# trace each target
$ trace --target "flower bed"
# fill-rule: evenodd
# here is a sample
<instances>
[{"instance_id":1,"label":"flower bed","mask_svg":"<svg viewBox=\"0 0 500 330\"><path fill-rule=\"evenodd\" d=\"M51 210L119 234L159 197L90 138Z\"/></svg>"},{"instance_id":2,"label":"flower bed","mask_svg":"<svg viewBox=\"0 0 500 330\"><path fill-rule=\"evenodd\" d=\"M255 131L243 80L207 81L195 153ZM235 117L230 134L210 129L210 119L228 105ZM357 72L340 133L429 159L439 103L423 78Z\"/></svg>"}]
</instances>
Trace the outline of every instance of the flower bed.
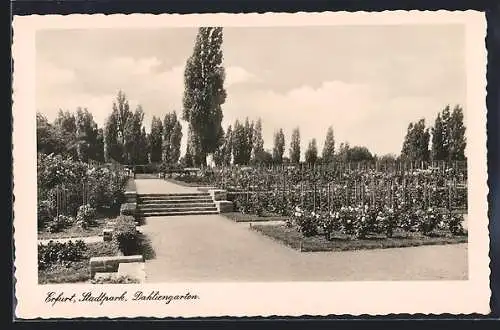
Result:
<instances>
[{"instance_id":1,"label":"flower bed","mask_svg":"<svg viewBox=\"0 0 500 330\"><path fill-rule=\"evenodd\" d=\"M98 213L113 211L117 214L120 206L124 199L124 192L128 177L119 170L113 170L103 166L92 166L88 164L64 158L60 155L52 155L38 154L37 164L38 228L43 228L58 215L76 217L80 208L84 205L85 209L79 211L85 213L83 221L94 215L93 209Z\"/></svg>"},{"instance_id":2,"label":"flower bed","mask_svg":"<svg viewBox=\"0 0 500 330\"><path fill-rule=\"evenodd\" d=\"M49 246L38 246L39 255L38 280L40 284L57 283L65 283L86 282L90 280L90 274L89 261L91 257L104 256L110 256L119 255L120 253L115 244L111 243L104 242L88 244L76 243L69 244L53 243Z\"/></svg>"},{"instance_id":3,"label":"flower bed","mask_svg":"<svg viewBox=\"0 0 500 330\"><path fill-rule=\"evenodd\" d=\"M392 248L409 247L427 245L435 245L465 243L467 242L467 236L452 236L443 232L437 233L433 236L426 236L419 233L399 232L395 232L392 237L388 238L384 235L379 234L375 235L368 235L363 239L352 239L352 237L336 232L332 233L331 239L326 239L323 235L309 236L303 235L297 228L284 225L252 225L252 229L285 245L303 252L316 252L341 251Z\"/></svg>"},{"instance_id":4,"label":"flower bed","mask_svg":"<svg viewBox=\"0 0 500 330\"><path fill-rule=\"evenodd\" d=\"M252 214L245 214L238 212L228 212L226 213L221 213L221 216L223 216L233 221L238 222L258 222L281 221L285 221L289 218L285 217L276 215L268 214L264 214L263 216L259 216Z\"/></svg>"},{"instance_id":5,"label":"flower bed","mask_svg":"<svg viewBox=\"0 0 500 330\"><path fill-rule=\"evenodd\" d=\"M106 223L110 220L106 217L98 216L88 227L84 228L76 224L76 222L70 225L65 227L59 231L55 232L50 232L47 228L38 230L38 239L42 240L49 239L66 238L81 237L98 236L102 235L102 230L106 227Z\"/></svg>"}]
</instances>

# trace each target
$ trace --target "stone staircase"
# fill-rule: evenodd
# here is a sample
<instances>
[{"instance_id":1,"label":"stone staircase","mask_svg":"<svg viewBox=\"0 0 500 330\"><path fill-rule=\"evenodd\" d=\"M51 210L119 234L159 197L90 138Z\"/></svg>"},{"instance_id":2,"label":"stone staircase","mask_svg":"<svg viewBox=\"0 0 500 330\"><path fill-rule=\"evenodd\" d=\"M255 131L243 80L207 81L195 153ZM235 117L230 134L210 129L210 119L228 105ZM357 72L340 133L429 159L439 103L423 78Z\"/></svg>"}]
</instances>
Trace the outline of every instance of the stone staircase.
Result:
<instances>
[{"instance_id":1,"label":"stone staircase","mask_svg":"<svg viewBox=\"0 0 500 330\"><path fill-rule=\"evenodd\" d=\"M137 207L138 215L142 217L164 216L187 215L210 214L218 214L219 212L213 199L208 192L195 192L191 193L179 193L157 194L137 194Z\"/></svg>"}]
</instances>

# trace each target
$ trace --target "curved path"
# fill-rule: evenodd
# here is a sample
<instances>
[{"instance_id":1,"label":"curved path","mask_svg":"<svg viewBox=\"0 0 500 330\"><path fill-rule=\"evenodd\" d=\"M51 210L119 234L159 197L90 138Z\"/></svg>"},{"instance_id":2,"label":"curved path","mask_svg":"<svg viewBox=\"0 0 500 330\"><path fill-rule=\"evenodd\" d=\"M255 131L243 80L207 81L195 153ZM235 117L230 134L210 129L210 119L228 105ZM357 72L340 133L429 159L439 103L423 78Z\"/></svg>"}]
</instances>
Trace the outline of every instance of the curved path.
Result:
<instances>
[{"instance_id":1,"label":"curved path","mask_svg":"<svg viewBox=\"0 0 500 330\"><path fill-rule=\"evenodd\" d=\"M149 237L156 255L154 259L146 261L147 282L178 282L201 281L211 282L234 281L316 281L338 280L345 281L368 280L454 280L467 279L467 244L342 252L301 253L271 239L251 230L248 225L237 223L219 215L198 215L194 216L147 217L146 224L140 227L141 231ZM196 188L183 187L161 180L137 180L137 189L138 193L157 192L193 192Z\"/></svg>"}]
</instances>

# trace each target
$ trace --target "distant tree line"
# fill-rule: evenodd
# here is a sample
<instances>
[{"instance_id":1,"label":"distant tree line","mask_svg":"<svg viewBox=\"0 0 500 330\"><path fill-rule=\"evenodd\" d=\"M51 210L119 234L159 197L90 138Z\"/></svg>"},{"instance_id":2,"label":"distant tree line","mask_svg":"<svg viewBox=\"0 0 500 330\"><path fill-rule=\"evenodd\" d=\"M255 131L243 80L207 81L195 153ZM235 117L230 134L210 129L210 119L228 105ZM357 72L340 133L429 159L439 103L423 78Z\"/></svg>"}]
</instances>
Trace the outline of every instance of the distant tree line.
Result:
<instances>
[{"instance_id":1,"label":"distant tree line","mask_svg":"<svg viewBox=\"0 0 500 330\"><path fill-rule=\"evenodd\" d=\"M463 110L461 106L457 105L451 110L449 104L437 115L433 127L426 127L425 120L421 119L414 123L409 124L401 152L401 158L405 160L418 161L427 161L431 160L438 161L462 161L466 159L465 155L466 141Z\"/></svg>"},{"instance_id":2,"label":"distant tree line","mask_svg":"<svg viewBox=\"0 0 500 330\"><path fill-rule=\"evenodd\" d=\"M347 142L341 142L337 149L332 125L328 128L321 154L316 138L308 141L306 150L301 151L301 136L299 127L294 128L291 134L287 158L285 154L286 141L283 129L278 127L274 133L272 150L265 150L262 132L262 120L252 121L247 118L243 121L237 120L225 130L222 126L222 108L227 96L224 86L225 74L222 51L223 31L222 27L201 27L198 31L192 54L187 60L184 75L184 90L182 110L180 116L187 124L188 135L185 155L181 158L182 127L175 111L166 114L163 118L153 117L150 132L146 133L144 125L144 112L140 104L133 112L124 93L120 91L112 105L112 110L103 127L99 129L88 109L77 109L76 114L60 111L55 121L51 124L42 114L37 114L37 135L38 151L46 153L61 153L83 161L118 162L124 164L145 164L149 163L180 164L187 166L205 166L208 153L212 155L216 165L230 165L301 163L302 153L306 163L311 164L337 162L350 162L399 159L417 161L440 160L464 160L466 142L462 108L458 105L451 111L449 105L438 114L433 127L427 127L424 118L409 124L400 155L385 155L380 157L371 153L365 146L352 146Z\"/></svg>"}]
</instances>

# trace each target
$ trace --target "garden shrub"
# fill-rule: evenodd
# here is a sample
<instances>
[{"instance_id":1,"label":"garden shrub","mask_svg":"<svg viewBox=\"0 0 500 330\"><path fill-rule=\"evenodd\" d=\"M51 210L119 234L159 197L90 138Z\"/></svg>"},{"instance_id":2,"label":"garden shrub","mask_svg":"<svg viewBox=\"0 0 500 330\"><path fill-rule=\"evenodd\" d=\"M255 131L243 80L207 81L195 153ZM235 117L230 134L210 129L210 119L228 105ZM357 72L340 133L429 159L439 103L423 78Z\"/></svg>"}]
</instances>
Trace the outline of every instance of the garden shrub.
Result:
<instances>
[{"instance_id":1,"label":"garden shrub","mask_svg":"<svg viewBox=\"0 0 500 330\"><path fill-rule=\"evenodd\" d=\"M55 207L51 201L49 200L40 200L37 204L37 218L38 228L44 228L54 217L56 212Z\"/></svg>"},{"instance_id":2,"label":"garden shrub","mask_svg":"<svg viewBox=\"0 0 500 330\"><path fill-rule=\"evenodd\" d=\"M87 204L86 204L79 207L78 210L76 219L78 224L85 228L89 225L95 222L96 218L96 210L91 205Z\"/></svg>"},{"instance_id":3,"label":"garden shrub","mask_svg":"<svg viewBox=\"0 0 500 330\"><path fill-rule=\"evenodd\" d=\"M57 263L63 263L74 262L82 260L85 256L85 252L87 251L87 247L82 240L77 240L76 242L70 241L63 243L51 241L47 244L44 245L40 244L38 246L38 265L40 269L44 269L50 267L50 265Z\"/></svg>"},{"instance_id":4,"label":"garden shrub","mask_svg":"<svg viewBox=\"0 0 500 330\"><path fill-rule=\"evenodd\" d=\"M427 210L422 212L419 211L418 213L421 217L419 220L418 225L419 229L424 235L428 235L436 229L440 221L440 215L439 213L434 211L435 210L431 208Z\"/></svg>"},{"instance_id":5,"label":"garden shrub","mask_svg":"<svg viewBox=\"0 0 500 330\"><path fill-rule=\"evenodd\" d=\"M116 243L120 251L125 255L132 255L138 252L139 244L139 234L136 229L135 220L132 216L122 216L117 217L114 226L113 239Z\"/></svg>"},{"instance_id":6,"label":"garden shrub","mask_svg":"<svg viewBox=\"0 0 500 330\"><path fill-rule=\"evenodd\" d=\"M74 218L69 216L63 215L59 215L55 217L54 216L53 220L47 223L47 228L49 232L54 233L60 232L62 230L70 226L74 223Z\"/></svg>"},{"instance_id":7,"label":"garden shrub","mask_svg":"<svg viewBox=\"0 0 500 330\"><path fill-rule=\"evenodd\" d=\"M448 228L450 232L454 235L462 235L466 232L465 231L462 224L463 220L463 215L459 214L453 214L448 217L447 222Z\"/></svg>"}]
</instances>

